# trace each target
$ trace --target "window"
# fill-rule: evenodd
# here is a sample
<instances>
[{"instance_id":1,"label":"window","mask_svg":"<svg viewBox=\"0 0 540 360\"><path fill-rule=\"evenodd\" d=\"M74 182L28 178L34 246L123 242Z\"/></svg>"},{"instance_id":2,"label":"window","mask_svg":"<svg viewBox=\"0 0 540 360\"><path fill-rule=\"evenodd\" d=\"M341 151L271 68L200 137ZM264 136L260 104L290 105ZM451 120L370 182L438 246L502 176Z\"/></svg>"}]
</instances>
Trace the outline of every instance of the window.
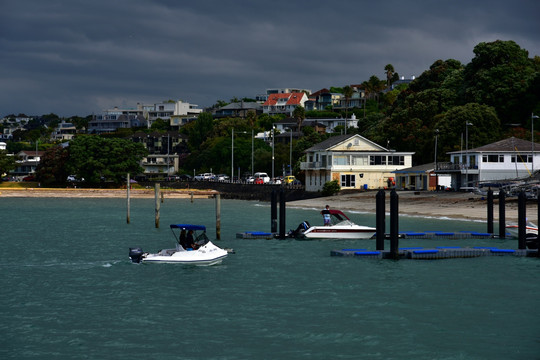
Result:
<instances>
[{"instance_id":1,"label":"window","mask_svg":"<svg viewBox=\"0 0 540 360\"><path fill-rule=\"evenodd\" d=\"M512 155L511 158L511 162L514 163L518 162L519 163L523 162L532 163L532 155L523 155L515 156L517 155Z\"/></svg>"},{"instance_id":2,"label":"window","mask_svg":"<svg viewBox=\"0 0 540 360\"><path fill-rule=\"evenodd\" d=\"M404 165L404 156L389 156L388 159L388 165Z\"/></svg>"},{"instance_id":3,"label":"window","mask_svg":"<svg viewBox=\"0 0 540 360\"><path fill-rule=\"evenodd\" d=\"M337 155L333 157L333 164L336 165L349 165L348 160L348 156L339 156Z\"/></svg>"},{"instance_id":4,"label":"window","mask_svg":"<svg viewBox=\"0 0 540 360\"><path fill-rule=\"evenodd\" d=\"M368 165L368 156L366 155L357 156L359 155L353 155L351 158L351 165L364 166Z\"/></svg>"},{"instance_id":5,"label":"window","mask_svg":"<svg viewBox=\"0 0 540 360\"><path fill-rule=\"evenodd\" d=\"M355 187L355 175L345 174L347 175L341 175L341 187Z\"/></svg>"},{"instance_id":6,"label":"window","mask_svg":"<svg viewBox=\"0 0 540 360\"><path fill-rule=\"evenodd\" d=\"M376 155L371 155L370 158L370 165L386 165L387 161L386 160L386 156Z\"/></svg>"},{"instance_id":7,"label":"window","mask_svg":"<svg viewBox=\"0 0 540 360\"><path fill-rule=\"evenodd\" d=\"M504 162L504 155L483 155L482 157L482 161L485 162L496 163L500 162Z\"/></svg>"}]
</instances>

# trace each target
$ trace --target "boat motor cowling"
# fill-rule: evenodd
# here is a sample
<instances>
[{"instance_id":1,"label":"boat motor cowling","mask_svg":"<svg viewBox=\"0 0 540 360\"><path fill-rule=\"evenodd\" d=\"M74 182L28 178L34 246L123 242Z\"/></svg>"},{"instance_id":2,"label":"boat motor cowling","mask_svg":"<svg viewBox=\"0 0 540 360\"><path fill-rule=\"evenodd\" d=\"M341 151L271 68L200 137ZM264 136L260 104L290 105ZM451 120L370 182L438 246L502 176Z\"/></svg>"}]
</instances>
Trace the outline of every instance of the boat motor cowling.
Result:
<instances>
[{"instance_id":1,"label":"boat motor cowling","mask_svg":"<svg viewBox=\"0 0 540 360\"><path fill-rule=\"evenodd\" d=\"M133 263L140 263L144 254L142 248L136 247L138 248L130 248L129 251L129 256Z\"/></svg>"}]
</instances>

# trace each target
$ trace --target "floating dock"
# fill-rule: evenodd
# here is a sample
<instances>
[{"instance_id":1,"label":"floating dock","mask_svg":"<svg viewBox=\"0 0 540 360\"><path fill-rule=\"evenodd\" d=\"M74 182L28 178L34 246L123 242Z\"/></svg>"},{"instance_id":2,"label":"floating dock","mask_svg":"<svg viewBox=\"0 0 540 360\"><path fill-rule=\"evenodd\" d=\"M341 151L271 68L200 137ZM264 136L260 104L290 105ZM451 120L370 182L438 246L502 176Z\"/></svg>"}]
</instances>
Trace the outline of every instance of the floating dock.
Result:
<instances>
[{"instance_id":1,"label":"floating dock","mask_svg":"<svg viewBox=\"0 0 540 360\"><path fill-rule=\"evenodd\" d=\"M423 232L400 232L399 237L403 239L434 239L438 238L445 239L489 239L496 237L490 233L484 233L473 231L447 232L439 231L425 231ZM244 239L273 239L277 237L277 233L258 231L246 231L248 232L237 233L235 238ZM389 239L390 235L385 233L385 238Z\"/></svg>"},{"instance_id":2,"label":"floating dock","mask_svg":"<svg viewBox=\"0 0 540 360\"><path fill-rule=\"evenodd\" d=\"M419 247L399 248L398 255L398 259L418 259L429 260L459 258L472 258L486 256L507 256L530 257L538 257L538 249L501 249L493 247L459 247L441 246L434 248L425 248ZM393 258L393 254L389 250L373 251L365 249L358 249L346 248L348 249L334 250L331 251L331 256L352 257L360 258L383 259L389 259Z\"/></svg>"},{"instance_id":3,"label":"floating dock","mask_svg":"<svg viewBox=\"0 0 540 360\"><path fill-rule=\"evenodd\" d=\"M270 232L252 231L247 231L249 232L238 233L236 234L236 238L245 239L274 239L276 235Z\"/></svg>"}]
</instances>

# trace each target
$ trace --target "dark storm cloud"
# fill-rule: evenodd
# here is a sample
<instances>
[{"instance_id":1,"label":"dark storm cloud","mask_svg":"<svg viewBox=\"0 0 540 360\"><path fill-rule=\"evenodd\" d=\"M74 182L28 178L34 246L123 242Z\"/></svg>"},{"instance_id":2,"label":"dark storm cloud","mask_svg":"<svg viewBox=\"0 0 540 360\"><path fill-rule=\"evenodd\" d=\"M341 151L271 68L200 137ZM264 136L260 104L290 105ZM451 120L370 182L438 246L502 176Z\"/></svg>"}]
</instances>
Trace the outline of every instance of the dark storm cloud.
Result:
<instances>
[{"instance_id":1,"label":"dark storm cloud","mask_svg":"<svg viewBox=\"0 0 540 360\"><path fill-rule=\"evenodd\" d=\"M481 42L500 40L514 40L532 56L540 54L540 29L537 19L540 8L535 1L416 1L409 4L403 1L368 2L364 1L196 1L102 1L34 0L0 1L0 77L1 81L0 116L12 113L41 114L52 112L65 116L90 114L115 106L135 106L137 102L153 103L168 99L179 99L204 106L235 97L252 97L270 87L298 87L311 89L359 83L374 75L384 78L384 65L391 63L399 74L408 77L422 74L435 60L454 58L466 64L472 58L474 46Z\"/></svg>"}]
</instances>

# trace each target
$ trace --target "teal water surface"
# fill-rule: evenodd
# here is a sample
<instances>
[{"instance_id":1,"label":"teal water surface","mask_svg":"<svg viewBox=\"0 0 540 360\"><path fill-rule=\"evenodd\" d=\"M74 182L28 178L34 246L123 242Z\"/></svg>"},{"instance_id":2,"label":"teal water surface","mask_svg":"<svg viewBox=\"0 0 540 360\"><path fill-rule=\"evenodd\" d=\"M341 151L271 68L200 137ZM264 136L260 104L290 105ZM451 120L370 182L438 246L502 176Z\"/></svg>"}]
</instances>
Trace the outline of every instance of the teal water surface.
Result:
<instances>
[{"instance_id":1,"label":"teal water surface","mask_svg":"<svg viewBox=\"0 0 540 360\"><path fill-rule=\"evenodd\" d=\"M126 199L54 199L0 198L2 261L0 267L0 357L18 359L419 359L539 359L540 343L540 260L535 258L497 257L427 261L404 260L398 261L330 257L331 249L354 248L375 249L375 240L312 241L235 239L236 232L270 230L270 208L267 203L221 200L221 239L216 245L236 250L222 264L209 267L194 267L170 264L131 264L127 248L137 246L151 252L174 245L174 239L168 227L169 223L193 223L207 225L210 239L215 239L215 200L166 199L161 208L160 229L154 227L154 199L131 199L131 224L126 224ZM402 231L485 231L486 223L402 217L399 224ZM517 248L516 240L402 240L400 246L491 246ZM287 208L287 231L306 219L313 224L321 222L317 209L297 209ZM374 214L352 213L353 222L374 226Z\"/></svg>"}]
</instances>

